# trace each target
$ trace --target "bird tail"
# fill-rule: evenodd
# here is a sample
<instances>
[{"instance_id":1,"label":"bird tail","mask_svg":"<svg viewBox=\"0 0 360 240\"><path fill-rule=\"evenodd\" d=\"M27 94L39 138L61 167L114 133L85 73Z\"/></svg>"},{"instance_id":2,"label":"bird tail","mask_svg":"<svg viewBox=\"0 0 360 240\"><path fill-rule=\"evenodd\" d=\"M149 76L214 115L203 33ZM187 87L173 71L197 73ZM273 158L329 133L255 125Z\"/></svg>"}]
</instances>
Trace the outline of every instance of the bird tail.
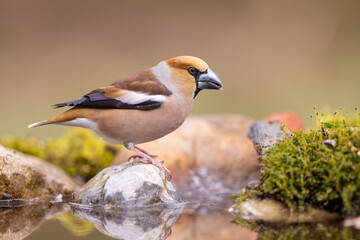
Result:
<instances>
[{"instance_id":1,"label":"bird tail","mask_svg":"<svg viewBox=\"0 0 360 240\"><path fill-rule=\"evenodd\" d=\"M28 128L32 128L49 124L61 124L65 122L71 121L75 119L80 118L89 117L92 111L89 110L91 109L79 109L73 108L63 113L46 120L38 122L28 125Z\"/></svg>"},{"instance_id":2,"label":"bird tail","mask_svg":"<svg viewBox=\"0 0 360 240\"><path fill-rule=\"evenodd\" d=\"M28 125L28 128L32 128L44 125L49 124L47 121L49 120L45 120L43 121L38 122Z\"/></svg>"}]
</instances>

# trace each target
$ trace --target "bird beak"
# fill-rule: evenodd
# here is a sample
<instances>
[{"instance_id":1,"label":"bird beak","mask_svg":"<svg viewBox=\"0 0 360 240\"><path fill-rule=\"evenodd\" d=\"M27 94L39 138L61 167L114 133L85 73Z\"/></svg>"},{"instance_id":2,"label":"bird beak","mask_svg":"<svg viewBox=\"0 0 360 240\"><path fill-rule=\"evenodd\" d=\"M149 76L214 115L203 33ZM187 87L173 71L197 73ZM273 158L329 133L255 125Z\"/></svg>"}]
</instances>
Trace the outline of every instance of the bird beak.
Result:
<instances>
[{"instance_id":1,"label":"bird beak","mask_svg":"<svg viewBox=\"0 0 360 240\"><path fill-rule=\"evenodd\" d=\"M197 87L199 90L204 89L214 89L221 90L223 85L217 74L213 72L209 67L207 70L199 75L197 79Z\"/></svg>"}]
</instances>

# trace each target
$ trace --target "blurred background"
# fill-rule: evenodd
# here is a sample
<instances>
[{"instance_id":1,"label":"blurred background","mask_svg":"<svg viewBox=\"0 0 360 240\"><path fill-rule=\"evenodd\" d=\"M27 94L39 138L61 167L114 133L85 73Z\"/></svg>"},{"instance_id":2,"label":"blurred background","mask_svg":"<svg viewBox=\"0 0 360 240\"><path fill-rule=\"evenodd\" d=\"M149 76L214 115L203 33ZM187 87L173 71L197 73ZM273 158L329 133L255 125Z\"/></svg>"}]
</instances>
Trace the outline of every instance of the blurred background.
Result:
<instances>
[{"instance_id":1,"label":"blurred background","mask_svg":"<svg viewBox=\"0 0 360 240\"><path fill-rule=\"evenodd\" d=\"M125 75L154 65L164 59L180 55L193 55L204 59L221 78L224 84L224 91L202 91L196 99L192 115L224 113L239 113L259 118L276 111L294 111L304 118L307 126L311 126L310 116L315 105L319 110L328 105L335 110L340 107L350 111L359 105L360 71L360 1L352 0L344 1L314 0L294 1L256 1L206 0L201 1L91 0L0 0L0 102L1 116L0 135L13 134L19 136L33 135L44 136L57 136L67 128L59 126L27 129L28 124L45 119L63 111L52 109L51 104L76 99L94 89L108 84Z\"/></svg>"}]
</instances>

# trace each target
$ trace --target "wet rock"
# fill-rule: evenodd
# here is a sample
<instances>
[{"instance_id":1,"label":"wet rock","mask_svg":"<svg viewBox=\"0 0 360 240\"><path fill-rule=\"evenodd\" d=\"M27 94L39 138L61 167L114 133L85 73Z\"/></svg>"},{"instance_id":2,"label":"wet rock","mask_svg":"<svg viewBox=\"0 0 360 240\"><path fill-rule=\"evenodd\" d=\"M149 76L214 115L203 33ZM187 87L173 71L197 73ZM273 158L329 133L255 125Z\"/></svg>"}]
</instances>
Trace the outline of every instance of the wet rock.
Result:
<instances>
[{"instance_id":1,"label":"wet rock","mask_svg":"<svg viewBox=\"0 0 360 240\"><path fill-rule=\"evenodd\" d=\"M114 238L126 240L151 240L166 239L171 233L171 227L182 212L182 207L173 209L159 209L151 209L151 211L144 210L140 211L115 210L109 211L103 210L93 210L77 208L73 208L73 213L78 216L92 223L101 233Z\"/></svg>"},{"instance_id":2,"label":"wet rock","mask_svg":"<svg viewBox=\"0 0 360 240\"><path fill-rule=\"evenodd\" d=\"M278 112L269 115L264 118L264 120L270 123L275 122L279 122L283 125L284 124L289 127L292 131L300 131L305 129L305 126L303 121L301 117L295 113L293 112Z\"/></svg>"},{"instance_id":3,"label":"wet rock","mask_svg":"<svg viewBox=\"0 0 360 240\"><path fill-rule=\"evenodd\" d=\"M0 193L1 201L6 201L8 202L14 199L35 200L52 200L58 196L58 198L64 195L69 194L78 189L79 185L71 178L60 169L40 159L7 149L1 146L0 147Z\"/></svg>"},{"instance_id":4,"label":"wet rock","mask_svg":"<svg viewBox=\"0 0 360 240\"><path fill-rule=\"evenodd\" d=\"M320 210L311 208L305 213L301 213L293 212L283 204L279 202L273 200L267 199L262 200L250 200L243 202L236 206L235 205L228 210L239 218L249 220L253 220L269 222L285 222L289 223L310 222L326 222L336 220L341 218L340 214L332 213L328 212L324 210Z\"/></svg>"},{"instance_id":5,"label":"wet rock","mask_svg":"<svg viewBox=\"0 0 360 240\"><path fill-rule=\"evenodd\" d=\"M179 188L184 194L186 200L198 202L217 203L221 202L232 193L236 193L250 181L259 178L259 170L256 152L251 141L248 137L249 128L255 121L247 116L237 115L213 115L215 116L197 117L189 118L185 122L178 130L162 138L155 141L138 145L153 154L159 155L159 159L165 160L164 165L172 172L173 178ZM134 153L125 149L119 152L119 154L113 164L115 165L126 161Z\"/></svg>"},{"instance_id":6,"label":"wet rock","mask_svg":"<svg viewBox=\"0 0 360 240\"><path fill-rule=\"evenodd\" d=\"M289 214L289 210L286 206L281 203L271 200L249 200L244 202L237 206L234 206L229 209L229 212L236 214L240 218L249 220L250 219L269 221L273 221L275 222L280 221L284 221L288 218Z\"/></svg>"},{"instance_id":7,"label":"wet rock","mask_svg":"<svg viewBox=\"0 0 360 240\"><path fill-rule=\"evenodd\" d=\"M68 210L70 206L60 203L43 203L39 204L26 205L21 207L0 206L0 239L5 240L23 239L38 228L43 222L53 217L60 212Z\"/></svg>"},{"instance_id":8,"label":"wet rock","mask_svg":"<svg viewBox=\"0 0 360 240\"><path fill-rule=\"evenodd\" d=\"M85 205L93 207L131 209L151 207L156 206L165 206L182 203L183 199L177 190L175 185L172 181L168 179L166 174L153 165L138 163L133 160L118 166L108 167L99 173L74 194L73 206Z\"/></svg>"}]
</instances>

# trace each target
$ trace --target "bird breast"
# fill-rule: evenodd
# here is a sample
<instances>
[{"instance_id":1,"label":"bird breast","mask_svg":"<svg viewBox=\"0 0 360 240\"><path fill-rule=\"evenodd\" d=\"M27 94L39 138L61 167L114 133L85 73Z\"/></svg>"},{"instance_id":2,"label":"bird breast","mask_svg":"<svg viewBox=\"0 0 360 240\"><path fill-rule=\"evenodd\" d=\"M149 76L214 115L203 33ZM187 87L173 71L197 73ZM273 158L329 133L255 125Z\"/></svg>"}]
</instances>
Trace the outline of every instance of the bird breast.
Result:
<instances>
[{"instance_id":1,"label":"bird breast","mask_svg":"<svg viewBox=\"0 0 360 240\"><path fill-rule=\"evenodd\" d=\"M192 99L189 101L184 100L171 95L160 108L147 111L137 110L115 109L103 110L99 111L94 115L94 119L97 123L97 127L96 132L107 141L114 144L122 144L126 142L133 142L134 144L138 144L155 140L168 134L178 128L184 121L191 109L192 105Z\"/></svg>"}]
</instances>

